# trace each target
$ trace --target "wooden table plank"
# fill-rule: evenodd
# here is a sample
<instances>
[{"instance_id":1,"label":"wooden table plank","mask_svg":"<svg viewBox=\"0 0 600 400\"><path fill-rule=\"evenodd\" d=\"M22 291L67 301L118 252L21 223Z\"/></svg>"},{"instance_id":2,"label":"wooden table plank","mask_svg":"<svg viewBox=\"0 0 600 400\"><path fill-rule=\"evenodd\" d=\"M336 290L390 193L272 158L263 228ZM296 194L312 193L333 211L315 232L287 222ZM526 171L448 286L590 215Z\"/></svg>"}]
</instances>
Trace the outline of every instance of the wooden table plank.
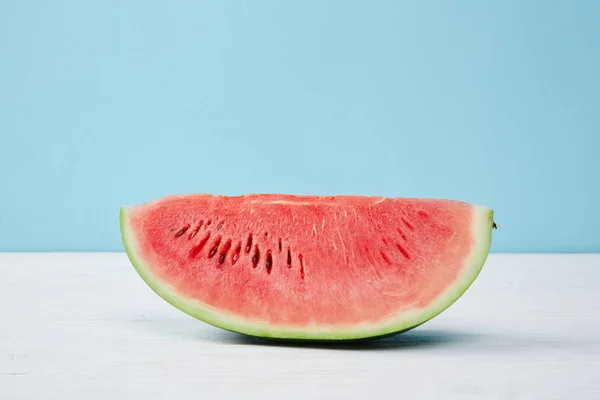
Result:
<instances>
[{"instance_id":1,"label":"wooden table plank","mask_svg":"<svg viewBox=\"0 0 600 400\"><path fill-rule=\"evenodd\" d=\"M127 398L232 399L365 399L377 397L425 399L600 399L600 255L491 255L478 280L460 300L437 318L406 334L360 346L326 348L271 345L205 325L171 307L147 288L122 253L0 253L0 399L123 399Z\"/></svg>"}]
</instances>

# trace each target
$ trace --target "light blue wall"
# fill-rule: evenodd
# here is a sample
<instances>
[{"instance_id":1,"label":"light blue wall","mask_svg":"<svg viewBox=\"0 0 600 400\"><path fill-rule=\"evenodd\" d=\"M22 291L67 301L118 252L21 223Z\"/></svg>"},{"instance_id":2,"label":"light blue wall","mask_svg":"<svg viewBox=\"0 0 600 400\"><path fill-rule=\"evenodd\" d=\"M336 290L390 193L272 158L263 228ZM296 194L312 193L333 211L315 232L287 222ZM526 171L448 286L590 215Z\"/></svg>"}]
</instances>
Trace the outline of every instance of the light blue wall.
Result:
<instances>
[{"instance_id":1,"label":"light blue wall","mask_svg":"<svg viewBox=\"0 0 600 400\"><path fill-rule=\"evenodd\" d=\"M121 250L117 207L175 193L203 192L233 194L261 192L447 197L493 206L501 229L495 233L493 252L557 252L600 251L600 2L596 1L258 1L46 1L0 0L0 250Z\"/></svg>"}]
</instances>

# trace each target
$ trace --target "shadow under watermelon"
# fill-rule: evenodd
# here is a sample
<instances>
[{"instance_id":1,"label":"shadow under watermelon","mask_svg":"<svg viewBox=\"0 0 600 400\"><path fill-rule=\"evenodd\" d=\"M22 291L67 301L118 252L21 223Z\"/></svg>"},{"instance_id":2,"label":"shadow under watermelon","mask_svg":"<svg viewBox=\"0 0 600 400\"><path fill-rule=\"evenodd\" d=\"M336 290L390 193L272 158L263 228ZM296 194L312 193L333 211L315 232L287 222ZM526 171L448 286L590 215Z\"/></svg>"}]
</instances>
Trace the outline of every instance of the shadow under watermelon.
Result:
<instances>
[{"instance_id":1,"label":"shadow under watermelon","mask_svg":"<svg viewBox=\"0 0 600 400\"><path fill-rule=\"evenodd\" d=\"M407 332L384 337L346 341L324 341L302 340L288 340L268 339L244 335L231 332L223 331L222 336L219 341L235 345L267 346L282 347L300 347L319 349L360 350L385 350L419 348L424 348L465 344L478 341L480 339L477 334L472 334L456 331L418 329L414 329Z\"/></svg>"}]
</instances>

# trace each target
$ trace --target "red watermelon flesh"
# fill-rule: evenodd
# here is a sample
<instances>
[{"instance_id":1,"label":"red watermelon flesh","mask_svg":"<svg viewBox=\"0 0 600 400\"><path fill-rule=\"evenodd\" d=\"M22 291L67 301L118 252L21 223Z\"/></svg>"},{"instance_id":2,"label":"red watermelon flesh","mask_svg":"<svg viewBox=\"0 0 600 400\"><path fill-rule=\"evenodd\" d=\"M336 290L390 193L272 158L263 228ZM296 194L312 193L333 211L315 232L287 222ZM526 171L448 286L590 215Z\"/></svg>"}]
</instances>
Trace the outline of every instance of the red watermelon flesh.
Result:
<instances>
[{"instance_id":1,"label":"red watermelon flesh","mask_svg":"<svg viewBox=\"0 0 600 400\"><path fill-rule=\"evenodd\" d=\"M166 197L145 204L121 208L122 237L129 257L139 274L153 290L171 304L194 317L221 328L256 336L297 339L355 339L386 335L412 328L434 317L458 299L476 278L484 263L490 248L493 212L489 208L468 203L448 200L354 196L318 196L272 195L218 196L200 194Z\"/></svg>"}]
</instances>

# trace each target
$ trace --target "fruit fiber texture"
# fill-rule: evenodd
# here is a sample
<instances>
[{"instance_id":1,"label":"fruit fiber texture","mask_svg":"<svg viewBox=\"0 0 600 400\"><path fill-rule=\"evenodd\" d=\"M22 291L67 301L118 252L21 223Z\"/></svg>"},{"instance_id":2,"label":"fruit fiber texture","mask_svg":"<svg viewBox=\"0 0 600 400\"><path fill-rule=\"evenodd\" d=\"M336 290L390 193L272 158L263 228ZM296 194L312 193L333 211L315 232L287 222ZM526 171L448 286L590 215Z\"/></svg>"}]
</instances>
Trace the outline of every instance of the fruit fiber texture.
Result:
<instances>
[{"instance_id":1,"label":"fruit fiber texture","mask_svg":"<svg viewBox=\"0 0 600 400\"><path fill-rule=\"evenodd\" d=\"M141 205L121 207L121 232L127 254L140 276L162 298L187 314L220 328L260 337L286 339L332 340L361 339L388 335L414 328L445 310L462 295L477 277L488 255L494 223L492 210L486 207L453 200L356 196L249 195L232 197L199 194L165 197Z\"/></svg>"}]
</instances>

